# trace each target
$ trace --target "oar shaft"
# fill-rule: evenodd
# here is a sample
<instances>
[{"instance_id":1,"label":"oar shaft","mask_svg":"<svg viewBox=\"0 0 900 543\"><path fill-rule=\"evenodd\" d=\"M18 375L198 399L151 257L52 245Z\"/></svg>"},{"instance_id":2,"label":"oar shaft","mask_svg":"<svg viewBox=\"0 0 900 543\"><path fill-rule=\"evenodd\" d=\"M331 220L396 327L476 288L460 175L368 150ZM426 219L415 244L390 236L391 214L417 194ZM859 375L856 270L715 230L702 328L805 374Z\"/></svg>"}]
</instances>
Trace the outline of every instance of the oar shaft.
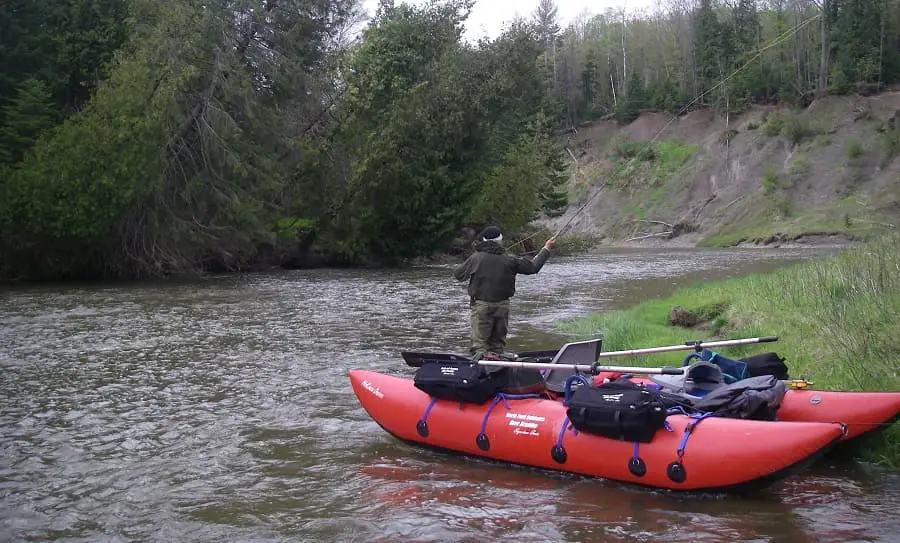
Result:
<instances>
[{"instance_id":1,"label":"oar shaft","mask_svg":"<svg viewBox=\"0 0 900 543\"><path fill-rule=\"evenodd\" d=\"M505 361L479 360L477 364L485 366L495 366L537 370L540 369L568 369L580 372L590 373L607 372L633 373L640 374L658 374L679 375L683 374L683 368L677 368L668 367L658 368L653 368L618 366L604 366L589 364L560 364Z\"/></svg>"},{"instance_id":2,"label":"oar shaft","mask_svg":"<svg viewBox=\"0 0 900 543\"><path fill-rule=\"evenodd\" d=\"M750 338L734 340L726 340L707 342L687 342L686 344L629 350L602 352L598 355L598 358L605 358L629 356L635 356L676 351L694 350L698 349L761 343L777 341L777 336L769 336L765 337Z\"/></svg>"}]
</instances>

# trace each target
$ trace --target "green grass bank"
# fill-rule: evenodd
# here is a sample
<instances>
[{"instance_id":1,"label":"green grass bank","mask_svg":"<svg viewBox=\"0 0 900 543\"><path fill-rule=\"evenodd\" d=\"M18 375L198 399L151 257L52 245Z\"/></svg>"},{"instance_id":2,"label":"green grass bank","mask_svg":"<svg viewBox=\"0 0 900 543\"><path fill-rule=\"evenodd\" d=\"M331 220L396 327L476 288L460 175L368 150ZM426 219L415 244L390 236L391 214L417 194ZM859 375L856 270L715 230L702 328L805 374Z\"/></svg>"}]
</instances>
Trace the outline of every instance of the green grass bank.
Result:
<instances>
[{"instance_id":1,"label":"green grass bank","mask_svg":"<svg viewBox=\"0 0 900 543\"><path fill-rule=\"evenodd\" d=\"M779 342L719 349L723 355L735 358L773 350L786 358L792 378L805 378L815 382L815 388L838 390L900 391L900 235L892 234L832 257L805 262L767 274L697 285L678 290L671 297L645 302L630 309L590 315L584 318L560 323L561 328L581 338L603 336L605 351L672 345L695 339L725 339L777 335ZM857 453L865 460L898 468L900 464L900 424L895 424L884 432L860 442ZM628 364L643 366L680 365L687 351L628 358ZM672 309L677 306L696 314L704 321L692 328L671 325L669 320Z\"/></svg>"}]
</instances>

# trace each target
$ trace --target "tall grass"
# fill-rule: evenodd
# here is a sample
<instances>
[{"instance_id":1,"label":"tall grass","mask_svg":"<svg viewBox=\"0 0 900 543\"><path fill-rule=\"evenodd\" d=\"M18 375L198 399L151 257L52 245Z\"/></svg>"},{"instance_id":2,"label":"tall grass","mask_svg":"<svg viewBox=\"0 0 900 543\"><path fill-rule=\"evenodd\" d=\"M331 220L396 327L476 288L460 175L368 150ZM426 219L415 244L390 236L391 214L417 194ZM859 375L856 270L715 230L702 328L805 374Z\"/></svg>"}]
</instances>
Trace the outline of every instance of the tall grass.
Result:
<instances>
[{"instance_id":1,"label":"tall grass","mask_svg":"<svg viewBox=\"0 0 900 543\"><path fill-rule=\"evenodd\" d=\"M668 299L649 301L628 310L597 314L575 321L561 323L561 327L581 337L603 337L605 351L676 344L693 339L734 338L778 335L779 343L723 349L723 354L734 357L774 350L786 358L793 378L806 378L815 382L816 388L840 390L900 391L900 236L893 234L830 258L806 262L768 274L704 284L681 289ZM865 441L864 458L900 467L900 425L895 425L874 439ZM677 305L701 314L713 307L720 309L705 330L689 330L667 324L670 310ZM639 365L680 364L686 352L644 356L633 361Z\"/></svg>"}]
</instances>

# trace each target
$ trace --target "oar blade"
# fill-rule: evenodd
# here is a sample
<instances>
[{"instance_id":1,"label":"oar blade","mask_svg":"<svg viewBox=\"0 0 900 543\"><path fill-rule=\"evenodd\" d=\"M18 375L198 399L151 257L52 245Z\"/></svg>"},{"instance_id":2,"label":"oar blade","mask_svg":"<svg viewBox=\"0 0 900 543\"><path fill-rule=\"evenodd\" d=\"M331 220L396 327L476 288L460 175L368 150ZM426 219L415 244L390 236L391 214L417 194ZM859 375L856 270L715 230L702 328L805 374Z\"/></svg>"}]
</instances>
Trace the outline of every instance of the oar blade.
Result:
<instances>
[{"instance_id":1,"label":"oar blade","mask_svg":"<svg viewBox=\"0 0 900 543\"><path fill-rule=\"evenodd\" d=\"M407 351L402 351L401 355L408 366L415 367L420 367L427 361L471 361L471 359L467 357L450 353L415 352Z\"/></svg>"}]
</instances>

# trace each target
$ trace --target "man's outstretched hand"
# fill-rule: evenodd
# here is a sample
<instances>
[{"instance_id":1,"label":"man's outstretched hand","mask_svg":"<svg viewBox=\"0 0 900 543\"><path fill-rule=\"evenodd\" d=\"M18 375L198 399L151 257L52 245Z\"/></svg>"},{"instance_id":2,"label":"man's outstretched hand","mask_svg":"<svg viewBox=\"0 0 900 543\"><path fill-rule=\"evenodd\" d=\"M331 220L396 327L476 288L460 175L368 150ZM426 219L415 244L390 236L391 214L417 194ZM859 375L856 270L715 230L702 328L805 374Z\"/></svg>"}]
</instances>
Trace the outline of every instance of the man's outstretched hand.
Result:
<instances>
[{"instance_id":1,"label":"man's outstretched hand","mask_svg":"<svg viewBox=\"0 0 900 543\"><path fill-rule=\"evenodd\" d=\"M553 238L549 238L544 245L544 249L551 250L555 244L555 240Z\"/></svg>"}]
</instances>

